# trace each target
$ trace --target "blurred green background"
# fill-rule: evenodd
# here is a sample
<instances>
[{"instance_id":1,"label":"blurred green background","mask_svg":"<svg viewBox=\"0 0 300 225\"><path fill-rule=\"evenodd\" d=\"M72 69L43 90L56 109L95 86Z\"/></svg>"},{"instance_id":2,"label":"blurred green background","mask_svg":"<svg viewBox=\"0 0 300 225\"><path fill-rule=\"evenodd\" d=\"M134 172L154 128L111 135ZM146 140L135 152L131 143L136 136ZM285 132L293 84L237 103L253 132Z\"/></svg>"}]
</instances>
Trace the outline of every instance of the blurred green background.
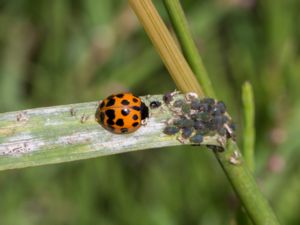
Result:
<instances>
[{"instance_id":1,"label":"blurred green background","mask_svg":"<svg viewBox=\"0 0 300 225\"><path fill-rule=\"evenodd\" d=\"M4 112L23 109L98 100L114 92L131 91L139 95L160 94L176 89L173 83L137 19L124 0L55 0L51 1L31 0L0 0L0 112ZM194 224L234 224L239 204L223 172L210 151L191 147L174 147L165 149L150 150L69 163L1 172L0 177L0 225L71 224L173 225ZM299 154L300 150L300 53L300 0L275 1L235 0L182 1L194 36L218 96L225 101L238 126L238 141L242 145L241 134L243 129L241 95L241 86L247 80L253 84L256 103L256 177L261 188L270 201L282 224L300 224L300 178ZM161 14L169 25L163 5L160 1L155 1Z\"/></svg>"}]
</instances>

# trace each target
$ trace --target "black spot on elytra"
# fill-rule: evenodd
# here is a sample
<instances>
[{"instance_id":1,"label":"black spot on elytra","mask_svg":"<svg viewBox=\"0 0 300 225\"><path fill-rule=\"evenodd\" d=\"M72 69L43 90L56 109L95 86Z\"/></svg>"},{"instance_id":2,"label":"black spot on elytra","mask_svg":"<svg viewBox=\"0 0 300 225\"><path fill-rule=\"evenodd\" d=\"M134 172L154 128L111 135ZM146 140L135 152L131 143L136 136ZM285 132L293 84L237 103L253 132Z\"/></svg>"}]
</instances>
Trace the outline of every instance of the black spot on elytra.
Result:
<instances>
[{"instance_id":1,"label":"black spot on elytra","mask_svg":"<svg viewBox=\"0 0 300 225\"><path fill-rule=\"evenodd\" d=\"M124 105L129 105L131 103L127 100L125 99L121 101L121 104Z\"/></svg>"},{"instance_id":2,"label":"black spot on elytra","mask_svg":"<svg viewBox=\"0 0 300 225\"><path fill-rule=\"evenodd\" d=\"M116 99L112 98L106 103L106 107L107 107L111 106L115 104L115 100Z\"/></svg>"},{"instance_id":3,"label":"black spot on elytra","mask_svg":"<svg viewBox=\"0 0 300 225\"><path fill-rule=\"evenodd\" d=\"M111 109L109 109L105 111L105 115L111 120L113 120L115 117L115 111Z\"/></svg>"},{"instance_id":4,"label":"black spot on elytra","mask_svg":"<svg viewBox=\"0 0 300 225\"><path fill-rule=\"evenodd\" d=\"M109 119L106 121L108 125L114 125L114 121L111 119Z\"/></svg>"},{"instance_id":5,"label":"black spot on elytra","mask_svg":"<svg viewBox=\"0 0 300 225\"><path fill-rule=\"evenodd\" d=\"M131 125L134 127L138 126L140 124L137 122L135 122Z\"/></svg>"},{"instance_id":6,"label":"black spot on elytra","mask_svg":"<svg viewBox=\"0 0 300 225\"><path fill-rule=\"evenodd\" d=\"M137 111L140 111L140 107L138 106L134 106L131 108Z\"/></svg>"},{"instance_id":7,"label":"black spot on elytra","mask_svg":"<svg viewBox=\"0 0 300 225\"><path fill-rule=\"evenodd\" d=\"M131 111L127 108L121 110L121 113L123 116L127 116L130 112Z\"/></svg>"},{"instance_id":8,"label":"black spot on elytra","mask_svg":"<svg viewBox=\"0 0 300 225\"><path fill-rule=\"evenodd\" d=\"M138 114L137 116L136 114L132 116L132 118L133 120L137 120L138 118Z\"/></svg>"},{"instance_id":9,"label":"black spot on elytra","mask_svg":"<svg viewBox=\"0 0 300 225\"><path fill-rule=\"evenodd\" d=\"M138 102L138 99L137 98L133 98L133 102L136 103Z\"/></svg>"},{"instance_id":10,"label":"black spot on elytra","mask_svg":"<svg viewBox=\"0 0 300 225\"><path fill-rule=\"evenodd\" d=\"M125 125L124 124L124 123L123 119L119 119L116 121L116 125L121 126Z\"/></svg>"},{"instance_id":11,"label":"black spot on elytra","mask_svg":"<svg viewBox=\"0 0 300 225\"><path fill-rule=\"evenodd\" d=\"M116 96L119 98L123 98L124 94L117 94Z\"/></svg>"},{"instance_id":12,"label":"black spot on elytra","mask_svg":"<svg viewBox=\"0 0 300 225\"><path fill-rule=\"evenodd\" d=\"M128 129L126 128L121 128L121 133L127 133L128 131Z\"/></svg>"},{"instance_id":13,"label":"black spot on elytra","mask_svg":"<svg viewBox=\"0 0 300 225\"><path fill-rule=\"evenodd\" d=\"M100 122L103 122L104 120L105 115L104 112L100 112Z\"/></svg>"},{"instance_id":14,"label":"black spot on elytra","mask_svg":"<svg viewBox=\"0 0 300 225\"><path fill-rule=\"evenodd\" d=\"M143 120L149 117L149 110L147 106L142 102L141 107L141 119Z\"/></svg>"},{"instance_id":15,"label":"black spot on elytra","mask_svg":"<svg viewBox=\"0 0 300 225\"><path fill-rule=\"evenodd\" d=\"M100 105L100 109L104 107L104 101L102 101Z\"/></svg>"}]
</instances>

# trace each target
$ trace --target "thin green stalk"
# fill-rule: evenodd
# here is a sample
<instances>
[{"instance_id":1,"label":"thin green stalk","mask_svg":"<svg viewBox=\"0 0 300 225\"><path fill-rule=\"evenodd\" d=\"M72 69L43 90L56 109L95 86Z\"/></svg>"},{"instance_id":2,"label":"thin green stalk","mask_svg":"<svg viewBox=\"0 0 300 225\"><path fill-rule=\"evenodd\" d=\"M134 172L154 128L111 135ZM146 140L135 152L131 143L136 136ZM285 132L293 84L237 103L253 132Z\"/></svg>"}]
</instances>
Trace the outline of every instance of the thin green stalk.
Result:
<instances>
[{"instance_id":1,"label":"thin green stalk","mask_svg":"<svg viewBox=\"0 0 300 225\"><path fill-rule=\"evenodd\" d=\"M215 92L214 92L212 84L204 66L200 55L199 55L197 47L195 43L189 30L187 21L185 17L184 12L178 0L164 0L165 7L166 7L178 39L182 48L183 53L190 65L195 74L198 81L201 85L206 95L212 97L216 98Z\"/></svg>"},{"instance_id":2,"label":"thin green stalk","mask_svg":"<svg viewBox=\"0 0 300 225\"><path fill-rule=\"evenodd\" d=\"M242 88L242 95L244 114L244 121L243 142L243 152L245 159L245 161L249 168L251 172L254 172L255 164L254 159L254 155L255 133L254 123L255 117L255 109L253 92L251 84L249 82L245 82L245 83Z\"/></svg>"},{"instance_id":3,"label":"thin green stalk","mask_svg":"<svg viewBox=\"0 0 300 225\"><path fill-rule=\"evenodd\" d=\"M234 189L241 200L249 216L256 225L263 225L267 224L271 225L275 225L279 224L272 210L256 184L254 179L248 169L241 156L239 149L234 140L229 139L227 143L225 153L216 152L216 156L229 179ZM177 49L177 46L172 45L172 50L168 44L169 42L173 43L174 41L170 39L170 35L165 25L156 10L151 0L128 0L132 8L137 15L154 45L160 53L163 51L169 51L173 54L160 54L168 69L174 63L179 66L181 70L187 70L185 59L181 57L180 53ZM177 72L173 74L173 71L170 70L171 76L178 82L175 82L178 88L185 91L187 87L189 87L188 91L193 91L201 95L197 90L193 88L194 84L192 78L183 78L187 75L191 75L191 73L181 74ZM194 62L195 54L184 50L189 56L187 57L188 63L192 64L191 59L193 59L193 64L202 75L203 71L203 65ZM178 14L177 17L184 17L184 14ZM192 42L191 38L186 40L186 42ZM179 78L185 81L184 83L178 80ZM170 3L169 7L174 7L174 5ZM183 22L182 26L186 26L187 24ZM166 57L172 57L172 59L166 59ZM176 0L172 0L177 2L177 4L181 4ZM181 43L182 48L186 47ZM160 29L155 29L158 25ZM188 32L187 28L183 32ZM207 88L211 92L212 88ZM185 17L181 20L185 21Z\"/></svg>"},{"instance_id":4,"label":"thin green stalk","mask_svg":"<svg viewBox=\"0 0 300 225\"><path fill-rule=\"evenodd\" d=\"M279 223L275 215L269 205L267 201L260 190L255 180L239 152L236 142L229 140L227 146L227 147L224 153L216 153L216 156L228 177L235 191L241 200L246 211L248 215L252 220L253 224L260 225L278 225Z\"/></svg>"}]
</instances>

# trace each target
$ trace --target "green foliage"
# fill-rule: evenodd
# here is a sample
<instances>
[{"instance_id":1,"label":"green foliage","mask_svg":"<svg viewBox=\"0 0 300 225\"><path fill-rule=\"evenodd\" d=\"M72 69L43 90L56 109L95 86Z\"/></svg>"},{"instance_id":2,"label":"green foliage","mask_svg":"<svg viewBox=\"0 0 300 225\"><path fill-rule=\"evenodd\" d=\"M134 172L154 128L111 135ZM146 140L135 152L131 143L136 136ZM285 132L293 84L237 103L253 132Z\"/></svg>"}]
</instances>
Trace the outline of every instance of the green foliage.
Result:
<instances>
[{"instance_id":1,"label":"green foliage","mask_svg":"<svg viewBox=\"0 0 300 225\"><path fill-rule=\"evenodd\" d=\"M27 108L97 100L113 92L129 90L141 95L168 92L175 87L141 27L125 1L114 0L40 1L1 1L0 9L0 113ZM207 151L197 151L191 147L183 151L178 148L172 150L131 153L72 163L4 172L0 172L0 224L109 224L228 224L235 216L238 204L229 187L219 166ZM218 96L222 96L240 131L243 125L242 116L241 87L245 80L249 80L253 87L256 105L256 139L255 154L256 174L264 191L269 198L282 224L298 224L300 204L296 197L300 194L298 153L299 146L299 90L300 76L299 57L300 35L298 27L300 5L298 0L278 1L227 1L185 1L183 6L206 67Z\"/></svg>"}]
</instances>

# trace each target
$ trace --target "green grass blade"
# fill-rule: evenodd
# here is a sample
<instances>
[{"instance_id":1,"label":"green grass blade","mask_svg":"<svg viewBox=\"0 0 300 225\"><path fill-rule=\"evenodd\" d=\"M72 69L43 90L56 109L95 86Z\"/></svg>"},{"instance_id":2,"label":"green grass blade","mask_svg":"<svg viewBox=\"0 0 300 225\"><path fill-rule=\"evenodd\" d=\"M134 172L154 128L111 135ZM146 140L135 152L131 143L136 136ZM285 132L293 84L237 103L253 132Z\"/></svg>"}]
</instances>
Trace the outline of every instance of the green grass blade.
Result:
<instances>
[{"instance_id":1,"label":"green grass blade","mask_svg":"<svg viewBox=\"0 0 300 225\"><path fill-rule=\"evenodd\" d=\"M242 90L242 95L244 114L244 121L243 142L243 152L246 164L247 164L251 172L254 172L255 168L254 156L255 134L254 121L255 123L255 109L253 92L251 84L247 82L243 85Z\"/></svg>"},{"instance_id":2,"label":"green grass blade","mask_svg":"<svg viewBox=\"0 0 300 225\"><path fill-rule=\"evenodd\" d=\"M72 161L132 151L179 145L183 145L177 139L176 135L169 136L162 133L162 131L166 125L165 121L171 118L173 112L167 106L163 105L157 109L151 110L151 117L146 126L131 134L117 135L104 130L95 120L95 113L99 102L84 103L33 109L15 112L4 113L0 114L0 170L19 168ZM203 145L207 144L220 146L217 140L218 136L208 136L204 138ZM153 100L162 101L162 95L148 96L142 100L148 105Z\"/></svg>"}]
</instances>

